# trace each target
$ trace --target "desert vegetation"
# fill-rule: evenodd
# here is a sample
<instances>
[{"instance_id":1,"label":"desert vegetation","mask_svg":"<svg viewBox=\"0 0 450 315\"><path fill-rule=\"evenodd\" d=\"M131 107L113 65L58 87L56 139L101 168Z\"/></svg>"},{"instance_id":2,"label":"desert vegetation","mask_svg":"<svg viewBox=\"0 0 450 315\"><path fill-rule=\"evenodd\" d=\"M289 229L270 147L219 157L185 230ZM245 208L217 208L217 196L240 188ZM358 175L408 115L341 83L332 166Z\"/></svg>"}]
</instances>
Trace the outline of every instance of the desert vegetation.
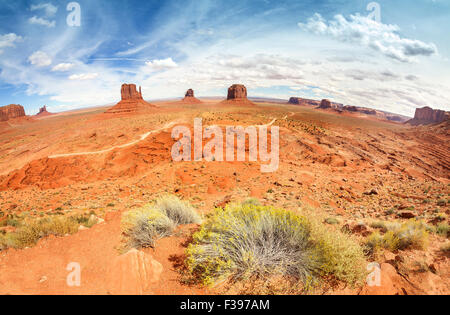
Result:
<instances>
[{"instance_id":1,"label":"desert vegetation","mask_svg":"<svg viewBox=\"0 0 450 315\"><path fill-rule=\"evenodd\" d=\"M128 247L135 248L141 248L154 247L155 241L164 237L172 235L178 225L196 223L200 223L201 219L192 206L187 202L183 201L176 196L170 195L166 195L159 198L154 202L142 208L128 212L123 216L122 225L122 231L125 237L125 241Z\"/></svg>"},{"instance_id":2,"label":"desert vegetation","mask_svg":"<svg viewBox=\"0 0 450 315\"><path fill-rule=\"evenodd\" d=\"M252 203L227 205L225 209L219 208L212 213L194 236L193 241L187 251L187 265L191 274L205 284L210 285L216 284L227 280L234 281L253 279L269 279L280 276L288 278L301 283L304 291L318 284L322 276L332 276L339 280L352 284L360 283L365 275L365 258L363 248L350 236L337 230L331 230L320 221L304 213L300 214L269 206L256 205Z\"/></svg>"},{"instance_id":3,"label":"desert vegetation","mask_svg":"<svg viewBox=\"0 0 450 315\"><path fill-rule=\"evenodd\" d=\"M38 219L34 218L27 218L20 221L16 219L9 219L5 222L16 229L12 232L7 232L0 234L0 251L9 248L21 249L35 245L40 239L50 235L63 236L76 233L81 225L89 228L97 223L97 218L94 216L89 216L80 215L76 216L49 216L45 218Z\"/></svg>"},{"instance_id":4,"label":"desert vegetation","mask_svg":"<svg viewBox=\"0 0 450 315\"><path fill-rule=\"evenodd\" d=\"M376 222L370 225L380 230L383 234L383 235L378 231L371 234L367 240L367 244L373 253L383 248L391 251L402 250L410 248L419 249L425 249L427 244L429 233L429 226L418 220L413 219L404 223L392 222Z\"/></svg>"}]
</instances>

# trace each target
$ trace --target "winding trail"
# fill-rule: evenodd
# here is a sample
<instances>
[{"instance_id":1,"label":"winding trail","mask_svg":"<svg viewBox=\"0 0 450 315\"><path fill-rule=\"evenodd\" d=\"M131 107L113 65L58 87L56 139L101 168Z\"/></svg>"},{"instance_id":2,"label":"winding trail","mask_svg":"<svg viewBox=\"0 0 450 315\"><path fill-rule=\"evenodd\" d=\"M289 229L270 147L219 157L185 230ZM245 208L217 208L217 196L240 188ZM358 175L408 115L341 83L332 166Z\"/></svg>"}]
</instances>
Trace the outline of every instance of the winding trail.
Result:
<instances>
[{"instance_id":1,"label":"winding trail","mask_svg":"<svg viewBox=\"0 0 450 315\"><path fill-rule=\"evenodd\" d=\"M52 155L47 158L51 159L55 159L60 158L77 156L94 155L106 153L110 152L116 149L126 148L136 144L146 139L151 135L156 133L161 132L172 127L179 122L175 121L172 121L161 128L148 132L140 136L140 138L134 141L122 145L114 146L110 148L102 150L96 151L74 153L60 154ZM278 119L274 118L271 122L267 124L261 126L268 127L273 125ZM296 114L294 112L290 112L290 115L287 115L281 119L285 120L290 117Z\"/></svg>"}]
</instances>

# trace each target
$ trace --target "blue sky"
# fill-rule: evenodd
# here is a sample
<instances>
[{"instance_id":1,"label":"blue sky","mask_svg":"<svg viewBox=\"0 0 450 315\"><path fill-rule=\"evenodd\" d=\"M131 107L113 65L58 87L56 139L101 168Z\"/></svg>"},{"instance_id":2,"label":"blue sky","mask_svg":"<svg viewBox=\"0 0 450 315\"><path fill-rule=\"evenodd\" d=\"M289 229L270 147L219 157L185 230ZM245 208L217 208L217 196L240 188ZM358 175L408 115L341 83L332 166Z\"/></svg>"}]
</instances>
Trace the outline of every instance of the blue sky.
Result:
<instances>
[{"instance_id":1,"label":"blue sky","mask_svg":"<svg viewBox=\"0 0 450 315\"><path fill-rule=\"evenodd\" d=\"M9 1L0 0L0 105L15 103L23 104L28 114L34 114L44 103L53 112L117 102L120 97L120 85L125 82L141 84L145 98L150 99L181 97L188 88L194 88L198 96L226 95L226 88L235 82L247 85L250 95L285 98L296 96L319 99L326 98L345 104L371 107L412 116L416 107L426 106L450 110L450 42L447 37L450 26L450 0L396 0L376 1L380 14L380 20L366 8L371 1L253 0L182 0L147 1L77 0L81 10L80 26L70 27L66 21L68 15L67 6L70 1L24 0Z\"/></svg>"}]
</instances>

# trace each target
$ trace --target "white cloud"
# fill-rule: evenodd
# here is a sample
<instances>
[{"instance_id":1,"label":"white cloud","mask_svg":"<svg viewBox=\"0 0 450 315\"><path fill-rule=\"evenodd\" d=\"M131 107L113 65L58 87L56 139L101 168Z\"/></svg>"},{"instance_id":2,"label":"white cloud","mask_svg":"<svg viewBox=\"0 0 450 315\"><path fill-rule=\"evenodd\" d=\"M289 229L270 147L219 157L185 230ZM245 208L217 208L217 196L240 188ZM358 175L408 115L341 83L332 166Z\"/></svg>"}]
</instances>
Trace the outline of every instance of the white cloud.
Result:
<instances>
[{"instance_id":1,"label":"white cloud","mask_svg":"<svg viewBox=\"0 0 450 315\"><path fill-rule=\"evenodd\" d=\"M28 20L30 24L40 25L48 27L55 27L56 23L53 19L53 21L48 20L44 18L36 17L38 16L33 16Z\"/></svg>"},{"instance_id":2,"label":"white cloud","mask_svg":"<svg viewBox=\"0 0 450 315\"><path fill-rule=\"evenodd\" d=\"M172 58L168 57L170 58L165 59L149 61L145 62L146 66L153 71L158 71L163 70L176 68L178 65L174 62Z\"/></svg>"},{"instance_id":3,"label":"white cloud","mask_svg":"<svg viewBox=\"0 0 450 315\"><path fill-rule=\"evenodd\" d=\"M54 16L57 13L58 9L58 8L50 3L40 3L42 4L32 5L30 8L31 11L41 10L45 10L45 15L48 17Z\"/></svg>"},{"instance_id":4,"label":"white cloud","mask_svg":"<svg viewBox=\"0 0 450 315\"><path fill-rule=\"evenodd\" d=\"M35 51L28 59L28 60L31 64L36 66L38 67L42 67L51 65L52 61L52 60L45 52L39 51Z\"/></svg>"},{"instance_id":5,"label":"white cloud","mask_svg":"<svg viewBox=\"0 0 450 315\"><path fill-rule=\"evenodd\" d=\"M90 80L94 79L98 77L98 73L84 73L82 74L75 74L70 76L69 79L70 80L80 80L78 81Z\"/></svg>"},{"instance_id":6,"label":"white cloud","mask_svg":"<svg viewBox=\"0 0 450 315\"><path fill-rule=\"evenodd\" d=\"M437 47L432 43L426 43L419 40L415 40L401 37L398 33L400 29L397 25L387 25L359 15L350 15L349 21L341 15L336 15L333 20L328 21L324 20L320 14L316 13L314 16L308 19L307 23L298 23L299 27L315 34L328 36L341 41L365 46L377 51L390 58L403 62L414 62L417 56L429 56L437 54Z\"/></svg>"},{"instance_id":7,"label":"white cloud","mask_svg":"<svg viewBox=\"0 0 450 315\"><path fill-rule=\"evenodd\" d=\"M62 72L67 71L73 68L74 66L74 64L72 63L60 63L52 68L52 71L55 72Z\"/></svg>"},{"instance_id":8,"label":"white cloud","mask_svg":"<svg viewBox=\"0 0 450 315\"><path fill-rule=\"evenodd\" d=\"M0 35L0 54L4 53L3 52L3 48L10 47L15 47L15 43L21 41L22 39L22 37L17 35L14 33L8 33L10 34Z\"/></svg>"}]
</instances>

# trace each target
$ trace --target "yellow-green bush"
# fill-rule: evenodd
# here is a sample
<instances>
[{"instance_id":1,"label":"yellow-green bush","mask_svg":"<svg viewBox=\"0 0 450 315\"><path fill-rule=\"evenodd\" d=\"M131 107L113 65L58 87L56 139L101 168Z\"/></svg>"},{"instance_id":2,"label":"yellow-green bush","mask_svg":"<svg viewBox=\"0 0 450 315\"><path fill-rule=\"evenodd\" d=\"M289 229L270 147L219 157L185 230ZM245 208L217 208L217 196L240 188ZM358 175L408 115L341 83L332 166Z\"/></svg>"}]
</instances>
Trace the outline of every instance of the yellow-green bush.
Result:
<instances>
[{"instance_id":1,"label":"yellow-green bush","mask_svg":"<svg viewBox=\"0 0 450 315\"><path fill-rule=\"evenodd\" d=\"M187 202L181 200L175 196L168 195L157 199L155 203L136 210L130 211L124 214L122 221L122 231L127 239L128 246L134 248L139 248L154 247L155 241L162 238L172 235L176 227L181 224L200 223L200 218L193 207Z\"/></svg>"},{"instance_id":2,"label":"yellow-green bush","mask_svg":"<svg viewBox=\"0 0 450 315\"><path fill-rule=\"evenodd\" d=\"M348 236L338 231L332 231L328 228L304 215L300 215L281 209L250 204L234 205L229 205L224 209L216 209L194 236L193 242L187 250L187 265L191 273L206 284L211 284L224 280L243 280L257 277L265 279L275 276L284 276L299 280L307 287L316 281L320 276L332 274L341 280L355 283L363 279L365 274L364 255L362 248Z\"/></svg>"},{"instance_id":3,"label":"yellow-green bush","mask_svg":"<svg viewBox=\"0 0 450 315\"><path fill-rule=\"evenodd\" d=\"M15 231L2 236L0 236L0 250L8 248L15 248L20 249L32 246L36 244L38 240L49 235L62 236L75 233L78 231L80 217L54 216L56 217L52 217L41 219L28 219L20 223Z\"/></svg>"},{"instance_id":4,"label":"yellow-green bush","mask_svg":"<svg viewBox=\"0 0 450 315\"><path fill-rule=\"evenodd\" d=\"M403 250L408 248L423 249L427 246L428 236L427 227L423 222L413 219L402 224L400 223L391 223L387 222L374 224L371 226L380 228L386 234L382 235L378 232L375 232L370 235L367 240L367 244L372 251L374 252L381 248L392 250L390 251Z\"/></svg>"}]
</instances>

